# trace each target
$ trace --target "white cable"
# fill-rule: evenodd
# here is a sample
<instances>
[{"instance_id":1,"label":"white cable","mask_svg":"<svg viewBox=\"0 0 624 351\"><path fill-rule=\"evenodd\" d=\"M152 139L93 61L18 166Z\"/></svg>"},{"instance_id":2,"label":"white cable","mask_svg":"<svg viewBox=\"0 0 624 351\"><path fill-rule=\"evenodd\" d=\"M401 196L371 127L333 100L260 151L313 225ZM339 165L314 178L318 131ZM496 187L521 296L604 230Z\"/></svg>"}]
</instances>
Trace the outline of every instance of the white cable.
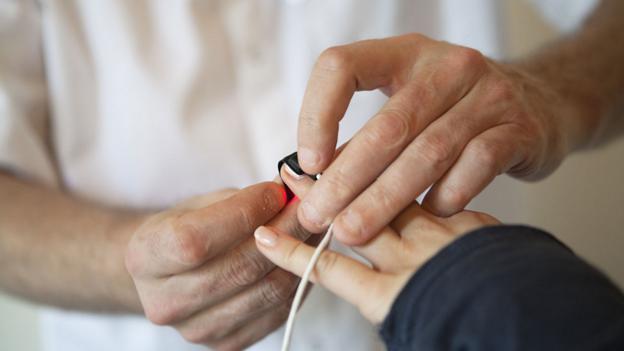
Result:
<instances>
[{"instance_id":1,"label":"white cable","mask_svg":"<svg viewBox=\"0 0 624 351\"><path fill-rule=\"evenodd\" d=\"M286 325L281 351L287 351L289 350L292 333L297 312L302 301L303 296L306 289L309 277L317 262L323 250L327 248L331 239L333 231L333 222L329 227L325 235L315 250L301 278L301 280L297 288L293 302L291 307Z\"/></svg>"}]
</instances>

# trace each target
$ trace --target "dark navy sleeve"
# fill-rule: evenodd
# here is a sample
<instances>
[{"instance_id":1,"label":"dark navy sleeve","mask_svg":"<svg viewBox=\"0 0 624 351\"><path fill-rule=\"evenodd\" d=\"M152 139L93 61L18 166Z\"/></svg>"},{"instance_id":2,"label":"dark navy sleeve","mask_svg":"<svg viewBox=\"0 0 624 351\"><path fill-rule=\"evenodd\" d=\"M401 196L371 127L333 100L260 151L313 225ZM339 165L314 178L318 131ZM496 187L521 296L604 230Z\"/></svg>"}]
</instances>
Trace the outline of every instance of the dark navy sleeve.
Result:
<instances>
[{"instance_id":1,"label":"dark navy sleeve","mask_svg":"<svg viewBox=\"0 0 624 351\"><path fill-rule=\"evenodd\" d=\"M381 327L380 333L389 350L454 350L459 351L504 350L624 350L624 295L608 278L582 260L551 235L540 230L523 226L491 226L469 233L442 250L414 274L397 298Z\"/></svg>"}]
</instances>

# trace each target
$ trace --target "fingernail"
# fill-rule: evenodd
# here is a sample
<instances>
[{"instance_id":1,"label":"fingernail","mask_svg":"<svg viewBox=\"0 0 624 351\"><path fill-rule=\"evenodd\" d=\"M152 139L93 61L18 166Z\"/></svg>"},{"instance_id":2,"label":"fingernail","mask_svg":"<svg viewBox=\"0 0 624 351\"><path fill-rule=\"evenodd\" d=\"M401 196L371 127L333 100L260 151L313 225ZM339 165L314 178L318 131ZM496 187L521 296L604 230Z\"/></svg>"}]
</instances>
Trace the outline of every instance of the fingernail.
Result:
<instances>
[{"instance_id":1,"label":"fingernail","mask_svg":"<svg viewBox=\"0 0 624 351\"><path fill-rule=\"evenodd\" d=\"M296 180L300 180L305 176L303 175L297 174L291 167L286 164L284 166L286 171L290 176Z\"/></svg>"},{"instance_id":2,"label":"fingernail","mask_svg":"<svg viewBox=\"0 0 624 351\"><path fill-rule=\"evenodd\" d=\"M254 233L256 240L260 243L265 246L271 247L275 246L275 245L277 241L277 235L272 231L265 227L261 226L262 227L258 227Z\"/></svg>"},{"instance_id":3,"label":"fingernail","mask_svg":"<svg viewBox=\"0 0 624 351\"><path fill-rule=\"evenodd\" d=\"M342 227L343 232L350 238L356 239L362 237L362 223L361 216L352 210L348 210L340 219L340 224L339 228Z\"/></svg>"},{"instance_id":4,"label":"fingernail","mask_svg":"<svg viewBox=\"0 0 624 351\"><path fill-rule=\"evenodd\" d=\"M329 224L327 219L321 217L320 213L316 210L317 209L308 202L304 202L300 204L302 212L304 218L315 225L319 228L325 228Z\"/></svg>"},{"instance_id":5,"label":"fingernail","mask_svg":"<svg viewBox=\"0 0 624 351\"><path fill-rule=\"evenodd\" d=\"M298 161L303 164L304 164L309 167L313 167L319 164L320 162L320 158L321 158L319 153L311 149L307 148L300 148L298 151Z\"/></svg>"}]
</instances>

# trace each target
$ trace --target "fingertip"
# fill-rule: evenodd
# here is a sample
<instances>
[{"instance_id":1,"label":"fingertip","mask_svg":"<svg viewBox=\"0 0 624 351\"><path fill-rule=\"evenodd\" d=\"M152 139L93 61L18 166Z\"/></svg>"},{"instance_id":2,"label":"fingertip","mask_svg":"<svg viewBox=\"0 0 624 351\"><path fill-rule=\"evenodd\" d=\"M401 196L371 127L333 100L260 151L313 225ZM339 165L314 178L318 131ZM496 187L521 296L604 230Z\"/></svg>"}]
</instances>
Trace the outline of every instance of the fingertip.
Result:
<instances>
[{"instance_id":1,"label":"fingertip","mask_svg":"<svg viewBox=\"0 0 624 351\"><path fill-rule=\"evenodd\" d=\"M284 185L281 181L279 183L275 181L265 182L267 189L267 197L269 197L277 202L278 206L277 210L281 209L285 206L288 201L287 191Z\"/></svg>"},{"instance_id":2,"label":"fingertip","mask_svg":"<svg viewBox=\"0 0 624 351\"><path fill-rule=\"evenodd\" d=\"M299 164L304 171L308 174L316 174L322 172L323 160L323 156L321 152L312 148L308 147L299 147L298 152L298 160Z\"/></svg>"},{"instance_id":3,"label":"fingertip","mask_svg":"<svg viewBox=\"0 0 624 351\"><path fill-rule=\"evenodd\" d=\"M421 205L422 208L433 215L439 217L446 217L449 215L445 215L444 211L442 211L438 208L433 200L429 200L431 199L430 197L426 197L423 201Z\"/></svg>"},{"instance_id":4,"label":"fingertip","mask_svg":"<svg viewBox=\"0 0 624 351\"><path fill-rule=\"evenodd\" d=\"M361 217L351 209L347 209L344 213L337 216L334 220L334 236L343 243L350 246L363 244L367 241L366 234L363 229L363 225Z\"/></svg>"},{"instance_id":5,"label":"fingertip","mask_svg":"<svg viewBox=\"0 0 624 351\"><path fill-rule=\"evenodd\" d=\"M263 247L272 248L276 246L278 241L279 237L278 233L265 226L260 226L255 230L254 234L255 240L256 238L256 243Z\"/></svg>"},{"instance_id":6,"label":"fingertip","mask_svg":"<svg viewBox=\"0 0 624 351\"><path fill-rule=\"evenodd\" d=\"M462 210L464 206L460 205L454 204L450 201L447 201L441 196L439 191L431 192L425 197L422 203L422 208L428 212L436 216L445 218L453 215Z\"/></svg>"},{"instance_id":7,"label":"fingertip","mask_svg":"<svg viewBox=\"0 0 624 351\"><path fill-rule=\"evenodd\" d=\"M364 245L370 240L366 238L354 236L351 234L339 231L335 231L335 236L338 241L347 246L359 246Z\"/></svg>"},{"instance_id":8,"label":"fingertip","mask_svg":"<svg viewBox=\"0 0 624 351\"><path fill-rule=\"evenodd\" d=\"M298 181L304 179L306 175L304 174L297 174L288 164L284 163L284 164L280 170L280 179L287 184Z\"/></svg>"},{"instance_id":9,"label":"fingertip","mask_svg":"<svg viewBox=\"0 0 624 351\"><path fill-rule=\"evenodd\" d=\"M318 174L323 172L327 169L334 159L336 155L336 142L335 138L332 138L315 147L307 147L299 146L298 157L299 164L304 172L308 174Z\"/></svg>"},{"instance_id":10,"label":"fingertip","mask_svg":"<svg viewBox=\"0 0 624 351\"><path fill-rule=\"evenodd\" d=\"M358 229L354 228L351 224L346 221L342 215L336 219L334 223L333 230L335 236L337 240L348 246L358 246L364 244L370 240L365 233Z\"/></svg>"},{"instance_id":11,"label":"fingertip","mask_svg":"<svg viewBox=\"0 0 624 351\"><path fill-rule=\"evenodd\" d=\"M306 175L299 175L292 170L289 166L285 164L280 171L280 174L285 185L293 192L296 197L303 198L307 193L312 186L314 182L311 178Z\"/></svg>"}]
</instances>

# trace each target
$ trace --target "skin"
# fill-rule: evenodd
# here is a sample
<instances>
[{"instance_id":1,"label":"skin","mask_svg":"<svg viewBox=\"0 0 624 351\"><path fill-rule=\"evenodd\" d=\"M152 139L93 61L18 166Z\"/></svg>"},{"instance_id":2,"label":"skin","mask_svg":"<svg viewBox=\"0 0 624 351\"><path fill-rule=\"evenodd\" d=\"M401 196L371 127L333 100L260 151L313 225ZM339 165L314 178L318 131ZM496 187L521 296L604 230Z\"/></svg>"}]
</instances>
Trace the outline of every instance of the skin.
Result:
<instances>
[{"instance_id":1,"label":"skin","mask_svg":"<svg viewBox=\"0 0 624 351\"><path fill-rule=\"evenodd\" d=\"M435 184L424 206L442 216L456 212L497 173L507 172L524 178L539 177L553 170L567 152L604 141L621 130L624 48L621 16L624 6L620 0L603 1L581 29L521 61L505 64L486 59L476 51L414 35L359 43L330 49L321 56L314 70L303 105L299 133L299 153L305 157L306 149L318 152L319 158L304 157L301 163L307 172L326 171L304 201L324 217L319 220L308 219L296 204L291 207L308 230L318 232L331 219L352 205L361 215L363 232L350 232L336 219L337 237L347 243L361 244L389 224L427 184ZM16 175L0 172L0 290L44 304L89 311L146 313L154 322L176 326L187 338L224 349L239 349L263 337L283 321L283 308L274 308L275 313L262 312L266 304L277 306L287 304L286 293L295 283L283 276L270 280L269 266L240 234L212 230L220 220L258 224L280 210L271 206L236 219L223 218L222 201L237 209L264 203L260 192L248 203L206 199L206 210L180 207L162 213L100 206L83 200L70 193L48 189L19 179ZM352 141L344 156L331 164L338 122L355 90L380 88L393 99ZM210 295L198 303L189 296L190 290L181 285L180 301L164 276L199 287L196 278L232 273L232 267L251 267L252 272L242 271L231 276L243 287L227 287L233 296L217 290L225 298L217 303ZM207 246L200 240L176 241L176 237L192 237L181 223L170 229L181 218L192 218L212 244L233 235L241 241L215 255L200 256ZM237 322L220 330L215 326L221 320L208 321L208 311L217 311L226 301ZM460 109L461 121L450 139L445 139L450 110ZM484 133L474 138L475 130L493 131L490 122L503 117L507 130L501 133ZM236 328L241 320L249 320L245 328ZM273 289L262 290L263 284L272 284ZM422 148L424 153L405 151ZM199 210L204 216L189 215ZM471 171L475 164L480 165L477 172ZM262 310L252 313L253 305ZM300 228L283 232L302 232ZM278 198L278 191L268 190Z\"/></svg>"},{"instance_id":2,"label":"skin","mask_svg":"<svg viewBox=\"0 0 624 351\"><path fill-rule=\"evenodd\" d=\"M384 320L398 294L413 274L439 251L466 232L488 225L500 224L497 220L490 216L479 212L463 211L446 218L436 216L425 210L416 202L409 206L374 238L364 245L353 247L354 251L370 262L371 266L366 265L352 258L330 250L323 251L316 266L311 275L311 279L314 283L319 284L358 308L362 315L374 324L379 324ZM259 250L276 265L299 276L302 275L314 251L314 247L271 225L259 227L255 232L256 244ZM285 182L299 197L304 198L312 186L312 180L306 177L299 177L284 169L281 174Z\"/></svg>"},{"instance_id":3,"label":"skin","mask_svg":"<svg viewBox=\"0 0 624 351\"><path fill-rule=\"evenodd\" d=\"M8 175L0 174L0 199L12 199L10 206L4 201L1 206L0 234L0 286L4 291L41 303L67 308L95 311L144 313L154 324L174 326L189 342L207 345L219 350L239 350L256 342L281 325L286 317L298 278L284 270L278 269L257 250L251 234L261 224L271 225L304 240L310 235L296 221L297 200L287 206L283 186L274 182L265 182L240 190L229 189L190 199L173 208L160 212L148 213L110 209L72 198L62 193L15 180ZM38 211L26 211L34 207Z\"/></svg>"},{"instance_id":4,"label":"skin","mask_svg":"<svg viewBox=\"0 0 624 351\"><path fill-rule=\"evenodd\" d=\"M449 216L461 210L497 176L505 173L524 180L537 180L551 174L568 154L606 140L623 130L624 92L624 4L620 0L604 0L579 30L524 59L508 63L491 60L475 50L413 34L378 40L368 40L328 49L320 55L310 76L299 118L298 149L300 164L306 173L323 175L303 201L298 214L300 221L309 230L320 233L333 219L336 238L349 245L361 245L370 239L429 187L423 206L436 215ZM390 97L385 105L351 139L339 156L335 152L339 123L355 91L379 89Z\"/></svg>"}]
</instances>

